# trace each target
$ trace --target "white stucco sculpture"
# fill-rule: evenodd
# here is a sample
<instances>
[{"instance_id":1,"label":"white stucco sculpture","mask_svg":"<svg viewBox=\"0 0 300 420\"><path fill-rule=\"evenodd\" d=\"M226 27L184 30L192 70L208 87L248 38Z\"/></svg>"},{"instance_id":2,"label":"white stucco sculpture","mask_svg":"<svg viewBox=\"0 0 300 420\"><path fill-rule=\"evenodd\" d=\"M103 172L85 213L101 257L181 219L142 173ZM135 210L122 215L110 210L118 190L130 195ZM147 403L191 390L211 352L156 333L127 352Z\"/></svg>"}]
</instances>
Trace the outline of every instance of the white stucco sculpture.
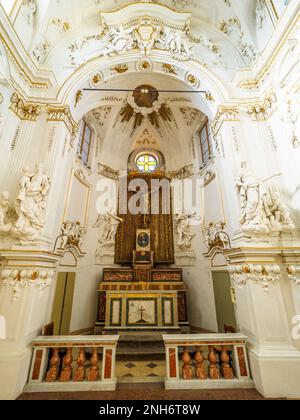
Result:
<instances>
[{"instance_id":1,"label":"white stucco sculpture","mask_svg":"<svg viewBox=\"0 0 300 420\"><path fill-rule=\"evenodd\" d=\"M126 51L132 49L134 45L134 41L132 35L132 29L125 30L122 25L109 28L102 41L102 49L101 53L104 55L114 52L117 53L122 51Z\"/></svg>"},{"instance_id":2,"label":"white stucco sculpture","mask_svg":"<svg viewBox=\"0 0 300 420\"><path fill-rule=\"evenodd\" d=\"M204 227L203 232L206 244L209 250L210 250L216 247L220 248L224 250L227 250L231 248L231 245L229 236L224 230L226 224L224 222L220 222L215 224L214 223L210 223L208 227Z\"/></svg>"},{"instance_id":3,"label":"white stucco sculpture","mask_svg":"<svg viewBox=\"0 0 300 420\"><path fill-rule=\"evenodd\" d=\"M257 0L256 9L256 19L257 27L258 29L262 29L267 15L267 11L266 8L267 8L266 1L264 0Z\"/></svg>"},{"instance_id":4,"label":"white stucco sculpture","mask_svg":"<svg viewBox=\"0 0 300 420\"><path fill-rule=\"evenodd\" d=\"M259 226L261 222L259 211L260 203L260 193L261 185L253 174L248 168L246 164L243 164L240 172L236 180L236 186L238 190L240 198L241 215L240 222L243 225L249 226L248 225L254 226L255 225Z\"/></svg>"},{"instance_id":5,"label":"white stucco sculpture","mask_svg":"<svg viewBox=\"0 0 300 420\"><path fill-rule=\"evenodd\" d=\"M245 162L236 180L236 184L239 194L240 199L241 215L240 221L243 230L249 233L266 233L286 231L292 230L294 226L288 207L283 202L279 193L271 189L266 188L265 183L274 177L271 177L263 181L259 181L248 168Z\"/></svg>"},{"instance_id":6,"label":"white stucco sculpture","mask_svg":"<svg viewBox=\"0 0 300 420\"><path fill-rule=\"evenodd\" d=\"M99 214L96 222L94 227L102 227L102 231L99 238L98 242L98 246L104 247L107 246L114 246L116 237L118 227L119 227L120 223L123 223L123 219L118 217L115 211L111 211L104 215Z\"/></svg>"},{"instance_id":7,"label":"white stucco sculpture","mask_svg":"<svg viewBox=\"0 0 300 420\"><path fill-rule=\"evenodd\" d=\"M179 213L175 215L175 217L176 229L178 237L177 244L179 248L184 249L190 249L192 245L192 241L193 239L196 235L191 233L190 228L190 220L192 217L192 215L188 213L181 214Z\"/></svg>"},{"instance_id":8,"label":"white stucco sculpture","mask_svg":"<svg viewBox=\"0 0 300 420\"><path fill-rule=\"evenodd\" d=\"M157 43L160 48L172 52L176 57L181 56L187 58L185 59L189 59L193 56L194 50L193 52L193 47L184 33L165 27L161 34L161 35Z\"/></svg>"},{"instance_id":9,"label":"white stucco sculpture","mask_svg":"<svg viewBox=\"0 0 300 420\"><path fill-rule=\"evenodd\" d=\"M37 12L37 5L36 0L23 0L23 4L25 11L27 19L29 25L33 25L34 21L34 18Z\"/></svg>"},{"instance_id":10,"label":"white stucco sculpture","mask_svg":"<svg viewBox=\"0 0 300 420\"><path fill-rule=\"evenodd\" d=\"M23 170L23 175L19 183L19 188L16 200L15 201L15 210L18 217L12 229L13 234L23 241L32 241L36 240L40 232L45 227L45 214L50 187L50 181L43 166L38 164L34 173L32 173L29 168L25 167Z\"/></svg>"},{"instance_id":11,"label":"white stucco sculpture","mask_svg":"<svg viewBox=\"0 0 300 420\"><path fill-rule=\"evenodd\" d=\"M38 62L41 63L47 54L51 46L50 42L45 38L37 44L32 52Z\"/></svg>"},{"instance_id":12,"label":"white stucco sculpture","mask_svg":"<svg viewBox=\"0 0 300 420\"><path fill-rule=\"evenodd\" d=\"M268 221L271 229L276 231L278 230L283 231L288 230L292 230L296 227L292 219L289 208L284 204L278 192L269 190L264 194L263 200L264 204L264 208L266 215Z\"/></svg>"},{"instance_id":13,"label":"white stucco sculpture","mask_svg":"<svg viewBox=\"0 0 300 420\"><path fill-rule=\"evenodd\" d=\"M80 222L75 222L67 221L63 223L61 230L61 242L59 246L60 249L65 249L69 246L75 246L79 248L81 251L82 247L83 237L85 230L81 227Z\"/></svg>"},{"instance_id":14,"label":"white stucco sculpture","mask_svg":"<svg viewBox=\"0 0 300 420\"><path fill-rule=\"evenodd\" d=\"M6 191L2 193L0 197L0 235L4 235L8 234L11 230L12 224L9 217L10 207L10 193Z\"/></svg>"},{"instance_id":15,"label":"white stucco sculpture","mask_svg":"<svg viewBox=\"0 0 300 420\"><path fill-rule=\"evenodd\" d=\"M104 21L102 33L88 36L81 40L74 40L69 47L70 55L69 54L71 65L78 65L88 58L95 54L99 56L109 56L113 54L117 54L139 48L143 54L148 55L154 48L169 51L173 54L174 59L181 61L188 60L192 58L194 54L194 45L202 41L192 41L188 33L188 29L184 30L172 29L167 26L163 27L148 17L143 17L137 24L124 27L121 23L120 25L108 26ZM38 48L37 54L43 47L43 43Z\"/></svg>"}]
</instances>

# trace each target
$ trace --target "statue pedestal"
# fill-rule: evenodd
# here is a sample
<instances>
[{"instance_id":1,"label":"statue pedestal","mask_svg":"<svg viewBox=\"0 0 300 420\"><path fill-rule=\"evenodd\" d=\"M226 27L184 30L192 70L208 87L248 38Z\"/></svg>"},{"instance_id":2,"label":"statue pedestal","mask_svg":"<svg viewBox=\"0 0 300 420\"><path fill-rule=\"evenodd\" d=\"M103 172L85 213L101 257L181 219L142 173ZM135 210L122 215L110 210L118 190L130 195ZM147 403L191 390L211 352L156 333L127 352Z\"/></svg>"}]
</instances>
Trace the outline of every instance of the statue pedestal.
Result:
<instances>
[{"instance_id":1,"label":"statue pedestal","mask_svg":"<svg viewBox=\"0 0 300 420\"><path fill-rule=\"evenodd\" d=\"M95 333L110 333L131 331L150 332L186 332L189 328L186 307L186 295L187 289L182 279L182 269L158 269L140 266L133 269L105 269L103 275L103 279L98 288L99 298L98 318L95 328Z\"/></svg>"},{"instance_id":2,"label":"statue pedestal","mask_svg":"<svg viewBox=\"0 0 300 420\"><path fill-rule=\"evenodd\" d=\"M195 266L197 261L197 259L195 251L180 251L175 253L175 260L177 265L182 267Z\"/></svg>"}]
</instances>

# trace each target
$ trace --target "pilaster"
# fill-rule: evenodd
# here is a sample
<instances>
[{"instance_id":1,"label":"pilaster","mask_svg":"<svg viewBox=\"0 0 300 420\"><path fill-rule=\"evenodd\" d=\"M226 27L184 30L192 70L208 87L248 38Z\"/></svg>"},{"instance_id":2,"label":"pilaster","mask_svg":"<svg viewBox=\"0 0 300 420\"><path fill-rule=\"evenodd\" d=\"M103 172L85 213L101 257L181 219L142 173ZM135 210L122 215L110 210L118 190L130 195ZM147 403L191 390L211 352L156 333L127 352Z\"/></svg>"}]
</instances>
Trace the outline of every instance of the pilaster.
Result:
<instances>
[{"instance_id":1,"label":"pilaster","mask_svg":"<svg viewBox=\"0 0 300 420\"><path fill-rule=\"evenodd\" d=\"M0 383L0 399L16 399L20 394L27 381L32 353L30 345L33 338L41 334L43 326L50 321L53 286L56 275L56 269L60 256L56 254L43 251L31 250L13 251L1 251L0 294L0 313L4 317L6 325L6 339L0 342L0 368L1 372Z\"/></svg>"},{"instance_id":2,"label":"pilaster","mask_svg":"<svg viewBox=\"0 0 300 420\"><path fill-rule=\"evenodd\" d=\"M260 248L250 247L226 251L225 254L229 262L229 266L232 282L236 290L237 303L236 307L240 330L249 337L249 356L252 375L258 390L266 397L292 397L299 396L300 392L299 386L300 380L300 352L293 333L293 322L291 302L288 298L291 293L291 282L287 277L287 268L282 257L282 250L278 248ZM291 378L295 378L292 384ZM298 386L294 385L298 380Z\"/></svg>"}]
</instances>

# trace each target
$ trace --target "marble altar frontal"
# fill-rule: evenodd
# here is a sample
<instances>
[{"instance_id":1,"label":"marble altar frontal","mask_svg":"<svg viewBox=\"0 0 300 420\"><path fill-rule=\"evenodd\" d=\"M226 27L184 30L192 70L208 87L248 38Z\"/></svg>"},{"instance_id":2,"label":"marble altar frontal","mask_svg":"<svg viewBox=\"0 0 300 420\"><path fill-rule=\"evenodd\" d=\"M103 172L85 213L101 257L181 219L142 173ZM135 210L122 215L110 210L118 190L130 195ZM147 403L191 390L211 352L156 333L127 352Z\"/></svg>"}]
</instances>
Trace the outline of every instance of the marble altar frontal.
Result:
<instances>
[{"instance_id":1,"label":"marble altar frontal","mask_svg":"<svg viewBox=\"0 0 300 420\"><path fill-rule=\"evenodd\" d=\"M150 281L136 281L135 276L135 270L124 268L122 269L104 269L103 278L99 286L98 318L95 328L96 333L108 332L137 331L158 331L162 332L166 331L175 332L185 331L189 326L186 313L186 300L185 298L187 290L182 278L182 269L151 269L149 273Z\"/></svg>"},{"instance_id":2,"label":"marble altar frontal","mask_svg":"<svg viewBox=\"0 0 300 420\"><path fill-rule=\"evenodd\" d=\"M136 326L136 325L151 326L157 326L157 303L156 299L151 299L147 300L143 299L127 299L127 325L131 325Z\"/></svg>"}]
</instances>

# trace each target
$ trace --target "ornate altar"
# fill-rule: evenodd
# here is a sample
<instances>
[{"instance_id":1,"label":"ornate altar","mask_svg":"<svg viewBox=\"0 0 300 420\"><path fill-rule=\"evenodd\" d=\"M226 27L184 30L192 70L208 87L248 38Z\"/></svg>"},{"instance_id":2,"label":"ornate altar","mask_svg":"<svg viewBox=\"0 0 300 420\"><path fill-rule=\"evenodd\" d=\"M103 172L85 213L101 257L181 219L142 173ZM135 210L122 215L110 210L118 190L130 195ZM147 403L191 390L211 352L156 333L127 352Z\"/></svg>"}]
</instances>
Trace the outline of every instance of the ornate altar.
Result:
<instances>
[{"instance_id":1,"label":"ornate altar","mask_svg":"<svg viewBox=\"0 0 300 420\"><path fill-rule=\"evenodd\" d=\"M103 279L99 286L98 292L99 296L98 313L95 331L97 333L105 332L138 331L184 332L189 330L189 325L187 316L186 299L186 295L187 289L183 281L181 269L169 268L159 269L144 265L138 266L131 268L125 268L105 269L103 275Z\"/></svg>"},{"instance_id":2,"label":"ornate altar","mask_svg":"<svg viewBox=\"0 0 300 420\"><path fill-rule=\"evenodd\" d=\"M104 269L103 278L98 288L99 297L97 323L95 329L95 333L119 333L123 331L148 331L175 332L179 333L189 330L186 305L186 287L183 281L182 269L174 268L164 268L154 267L154 254L151 250L151 229L137 229L136 234L136 248L133 252L132 267L128 268L116 268Z\"/></svg>"},{"instance_id":3,"label":"ornate altar","mask_svg":"<svg viewBox=\"0 0 300 420\"><path fill-rule=\"evenodd\" d=\"M166 176L163 156L155 150L146 152L136 151L129 156L128 176L122 181L120 177L119 194L119 211L117 217L120 221L115 239L115 260L116 268L108 268L103 270L103 278L99 285L98 291L99 297L97 322L95 328L95 333L119 333L127 331L160 332L172 333L189 332L186 303L186 295L187 289L183 280L183 273L181 268L173 268L174 260L173 221L171 209L171 196L170 181ZM137 181L142 181L143 188L139 190L140 196L134 201L134 188L129 186ZM132 200L136 203L139 211L128 211ZM145 98L151 102L153 97ZM155 92L152 88L149 93ZM124 191L126 195L124 200Z\"/></svg>"}]
</instances>

